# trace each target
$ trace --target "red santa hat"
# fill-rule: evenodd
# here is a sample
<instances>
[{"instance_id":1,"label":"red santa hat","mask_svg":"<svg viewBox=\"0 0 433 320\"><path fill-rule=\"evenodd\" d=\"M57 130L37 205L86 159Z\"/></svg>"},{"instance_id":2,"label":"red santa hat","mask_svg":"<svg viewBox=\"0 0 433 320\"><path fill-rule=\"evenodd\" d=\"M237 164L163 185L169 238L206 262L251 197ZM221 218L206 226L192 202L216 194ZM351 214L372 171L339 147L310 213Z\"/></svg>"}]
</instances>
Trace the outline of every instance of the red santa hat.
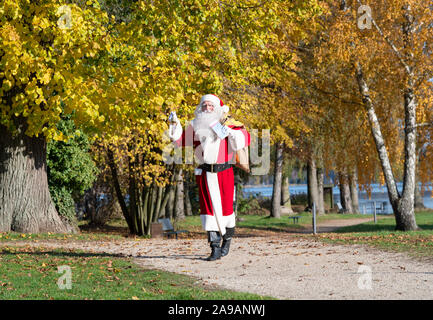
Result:
<instances>
[{"instance_id":1,"label":"red santa hat","mask_svg":"<svg viewBox=\"0 0 433 320\"><path fill-rule=\"evenodd\" d=\"M226 105L224 105L223 101L215 95L213 94L207 94L203 96L202 95L199 106L201 107L203 102L206 101L207 101L211 102L214 106L214 108L220 108L222 109L219 109L223 111L223 113L228 113L229 109L230 108Z\"/></svg>"}]
</instances>

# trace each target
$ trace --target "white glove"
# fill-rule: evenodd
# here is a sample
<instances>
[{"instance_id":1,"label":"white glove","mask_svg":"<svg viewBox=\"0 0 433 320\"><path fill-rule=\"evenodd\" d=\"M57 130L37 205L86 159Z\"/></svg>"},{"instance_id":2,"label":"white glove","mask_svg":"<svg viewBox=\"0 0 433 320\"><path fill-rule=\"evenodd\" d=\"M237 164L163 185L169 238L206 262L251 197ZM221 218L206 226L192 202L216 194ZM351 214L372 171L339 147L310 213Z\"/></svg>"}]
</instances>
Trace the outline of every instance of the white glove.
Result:
<instances>
[{"instance_id":1,"label":"white glove","mask_svg":"<svg viewBox=\"0 0 433 320\"><path fill-rule=\"evenodd\" d=\"M170 113L169 120L170 123L169 128L169 137L172 141L176 141L177 140L181 137L182 133L182 128L180 122L181 121L177 118L176 111L175 113L174 111Z\"/></svg>"},{"instance_id":2,"label":"white glove","mask_svg":"<svg viewBox=\"0 0 433 320\"><path fill-rule=\"evenodd\" d=\"M177 115L175 111L174 111L170 112L170 114L168 120L171 123L177 123L178 120Z\"/></svg>"}]
</instances>

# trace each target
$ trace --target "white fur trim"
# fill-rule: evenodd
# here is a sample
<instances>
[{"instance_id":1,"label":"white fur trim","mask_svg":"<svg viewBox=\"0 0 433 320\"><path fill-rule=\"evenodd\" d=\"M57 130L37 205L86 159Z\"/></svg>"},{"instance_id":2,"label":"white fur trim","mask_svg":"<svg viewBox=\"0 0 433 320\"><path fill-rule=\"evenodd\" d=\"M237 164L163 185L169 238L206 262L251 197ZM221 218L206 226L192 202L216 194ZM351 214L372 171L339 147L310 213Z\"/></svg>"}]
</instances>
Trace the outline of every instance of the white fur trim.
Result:
<instances>
[{"instance_id":1,"label":"white fur trim","mask_svg":"<svg viewBox=\"0 0 433 320\"><path fill-rule=\"evenodd\" d=\"M204 101L210 101L214 106L215 107L221 108L221 101L217 96L210 94L206 94L201 98L200 105L201 106Z\"/></svg>"},{"instance_id":2,"label":"white fur trim","mask_svg":"<svg viewBox=\"0 0 433 320\"><path fill-rule=\"evenodd\" d=\"M203 102L205 101L209 101L213 104L215 108L221 109L223 112L224 113L228 113L229 111L229 107L226 105L221 106L221 101L217 96L210 94L205 94L201 99L199 104L197 108L201 108Z\"/></svg>"},{"instance_id":3,"label":"white fur trim","mask_svg":"<svg viewBox=\"0 0 433 320\"><path fill-rule=\"evenodd\" d=\"M244 148L246 144L245 141L245 137L244 133L240 130L235 130L228 128L229 136L229 140L232 147L234 151L237 151Z\"/></svg>"},{"instance_id":4,"label":"white fur trim","mask_svg":"<svg viewBox=\"0 0 433 320\"><path fill-rule=\"evenodd\" d=\"M211 139L207 139L204 143L201 144L203 152L203 157L204 163L213 164L217 162L219 150L220 148L221 139L217 138L217 139L213 141L208 141Z\"/></svg>"},{"instance_id":5,"label":"white fur trim","mask_svg":"<svg viewBox=\"0 0 433 320\"><path fill-rule=\"evenodd\" d=\"M210 215L200 215L203 228L206 231L218 231L219 233L219 229L215 217ZM234 213L228 216L222 216L222 224L225 225L225 228L234 228L236 224L235 214Z\"/></svg>"}]
</instances>

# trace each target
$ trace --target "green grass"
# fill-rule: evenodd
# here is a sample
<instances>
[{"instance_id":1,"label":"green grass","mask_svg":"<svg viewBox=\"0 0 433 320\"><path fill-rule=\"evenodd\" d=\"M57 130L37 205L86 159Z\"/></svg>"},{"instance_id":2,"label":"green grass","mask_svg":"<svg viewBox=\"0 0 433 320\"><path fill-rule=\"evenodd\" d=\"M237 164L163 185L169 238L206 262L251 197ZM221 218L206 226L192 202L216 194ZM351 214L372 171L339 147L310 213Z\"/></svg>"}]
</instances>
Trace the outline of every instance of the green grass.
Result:
<instances>
[{"instance_id":1,"label":"green grass","mask_svg":"<svg viewBox=\"0 0 433 320\"><path fill-rule=\"evenodd\" d=\"M88 241L119 240L129 236L127 225L124 219L113 219L102 228L90 227L86 221L80 221L78 225L81 233L73 234L62 234L52 233L28 234L14 232L0 233L0 242L11 241L35 241L54 240L77 241Z\"/></svg>"},{"instance_id":2,"label":"green grass","mask_svg":"<svg viewBox=\"0 0 433 320\"><path fill-rule=\"evenodd\" d=\"M383 215L378 219L376 225L373 221L366 223L358 225L343 227L337 230L338 233L346 233L355 232L359 233L366 232L377 232L388 231L392 232L395 231L395 219L394 215ZM433 232L433 212L420 212L415 214L416 221L418 226L423 230L420 231Z\"/></svg>"},{"instance_id":3,"label":"green grass","mask_svg":"<svg viewBox=\"0 0 433 320\"><path fill-rule=\"evenodd\" d=\"M252 294L221 290L196 284L194 279L188 276L155 270L147 270L136 265L129 259L107 254L100 254L61 249L37 249L29 247L2 247L0 251L0 299L78 299L106 299L111 300L122 299L207 299L211 300L234 299L272 299ZM363 244L391 251L405 252L418 257L433 258L433 212L422 212L416 214L417 223L421 230L408 232L395 231L395 216L381 216L375 225L373 221L353 226L343 227L332 233L316 235L301 235L305 237L313 237L324 242L350 244ZM81 225L83 232L77 235L0 233L0 241L9 241L28 240L35 242L42 240L60 240L64 241L89 240L104 240L123 239L127 234L124 221L116 220L100 230L90 229L85 225ZM243 215L239 217L244 219L236 224L239 231L255 230L287 232L299 230L304 226L311 226L312 213L300 213L299 224L294 224L286 215L278 219L265 216ZM188 229L194 231L187 236L205 235L201 228L200 216L192 216L175 223L176 229ZM57 281L61 275L57 273L57 268L63 265L71 267L72 275L72 289L59 289ZM359 215L328 214L317 218L319 222L336 219L371 218L373 216Z\"/></svg>"},{"instance_id":4,"label":"green grass","mask_svg":"<svg viewBox=\"0 0 433 320\"><path fill-rule=\"evenodd\" d=\"M123 239L124 236L117 234L90 233L68 234L45 233L37 234L26 234L14 232L10 232L6 233L0 233L0 242L11 241L31 241L56 240L85 241L96 240L108 240Z\"/></svg>"},{"instance_id":5,"label":"green grass","mask_svg":"<svg viewBox=\"0 0 433 320\"><path fill-rule=\"evenodd\" d=\"M174 227L178 229L187 229L191 227L201 227L201 219L199 215L196 215L192 216L186 216L184 220L176 221L173 222Z\"/></svg>"},{"instance_id":6,"label":"green grass","mask_svg":"<svg viewBox=\"0 0 433 320\"><path fill-rule=\"evenodd\" d=\"M300 229L304 228L300 225L305 222L309 218L306 216L300 216L298 223L293 223L293 220L288 218L287 216L283 216L279 218L275 218L267 216L244 215L239 217L243 219L243 221L238 221L237 226L239 228L246 228L262 230L277 231L287 231Z\"/></svg>"},{"instance_id":7,"label":"green grass","mask_svg":"<svg viewBox=\"0 0 433 320\"><path fill-rule=\"evenodd\" d=\"M326 242L350 244L364 244L386 250L402 252L406 252L413 256L428 258L433 258L433 212L421 212L416 214L416 221L421 230L404 232L395 230L395 219L393 215L379 218L376 223L370 222L357 225L339 228L336 232L327 234L319 234L319 239Z\"/></svg>"},{"instance_id":8,"label":"green grass","mask_svg":"<svg viewBox=\"0 0 433 320\"><path fill-rule=\"evenodd\" d=\"M267 216L247 215L241 215L238 217L242 218L242 221L238 221L236 225L237 228L242 229L271 230L269 231L289 231L295 229L302 229L302 226L300 224L295 224L290 220L286 217L281 217L280 219L272 218ZM201 228L201 221L199 216L190 216L185 218L185 220L177 222L177 229L196 229ZM306 216L299 219L299 223L303 221L308 219ZM311 221L311 215L310 218Z\"/></svg>"},{"instance_id":9,"label":"green grass","mask_svg":"<svg viewBox=\"0 0 433 320\"><path fill-rule=\"evenodd\" d=\"M331 213L327 214L318 216L318 220L319 222L329 220L333 220L350 219L369 218L373 219L373 216L371 215L357 214L346 214L334 213ZM311 217L311 213L309 213L310 219Z\"/></svg>"},{"instance_id":10,"label":"green grass","mask_svg":"<svg viewBox=\"0 0 433 320\"><path fill-rule=\"evenodd\" d=\"M58 234L54 233L26 234L14 232L0 233L0 242L11 241L36 241L53 240L76 241L92 241L119 240L130 237L126 223L123 219L116 219L108 222L107 225L101 228L90 228L85 220L79 223L80 233L76 234ZM304 212L296 215L301 217L296 225L287 216L283 216L279 219L261 215L238 215L245 221L240 221L236 224L239 228L248 229L288 232L303 229L301 228L311 226L312 220L312 214ZM193 231L201 231L201 220L199 215L185 217L184 221L174 221L174 225L175 229L187 229ZM327 215L317 217L319 223L326 220L341 219L366 218L366 215L342 214L325 214Z\"/></svg>"},{"instance_id":11,"label":"green grass","mask_svg":"<svg viewBox=\"0 0 433 320\"><path fill-rule=\"evenodd\" d=\"M207 299L211 300L230 299L242 300L247 299L273 299L258 295L217 289L196 284L194 279L187 276L156 270L149 270L141 268L128 259L106 254L85 253L85 252L60 249L56 250L25 247L5 247L0 249L0 300L13 299L50 300L48 299L73 300L98 299L110 300L165 299ZM59 266L67 266L71 268L72 289L60 289L57 283L62 274L57 272Z\"/></svg>"},{"instance_id":12,"label":"green grass","mask_svg":"<svg viewBox=\"0 0 433 320\"><path fill-rule=\"evenodd\" d=\"M290 219L289 216L282 216L279 218L275 218L267 216L251 215L239 215L242 221L237 222L237 228L244 229L264 230L271 231L283 232L298 231L305 227L311 227L312 223L312 213L303 212L295 215L300 217L297 223L293 223L293 219ZM368 218L368 216L359 214L327 214L322 216L317 216L318 223L329 220L340 219L345 219ZM199 216L189 216L184 220L177 223L178 228L188 229L201 227L201 221Z\"/></svg>"}]
</instances>

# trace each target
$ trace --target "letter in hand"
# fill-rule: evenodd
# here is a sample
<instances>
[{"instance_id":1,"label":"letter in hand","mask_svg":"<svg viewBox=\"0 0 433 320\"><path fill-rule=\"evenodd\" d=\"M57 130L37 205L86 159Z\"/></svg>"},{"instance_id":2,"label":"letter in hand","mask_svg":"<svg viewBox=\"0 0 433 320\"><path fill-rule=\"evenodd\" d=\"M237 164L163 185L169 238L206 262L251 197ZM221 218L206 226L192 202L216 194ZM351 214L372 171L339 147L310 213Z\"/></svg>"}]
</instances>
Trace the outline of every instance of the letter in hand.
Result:
<instances>
[{"instance_id":1,"label":"letter in hand","mask_svg":"<svg viewBox=\"0 0 433 320\"><path fill-rule=\"evenodd\" d=\"M211 122L210 126L220 139L225 139L228 135L229 134L228 129L226 126L222 125L219 121L216 121L212 123Z\"/></svg>"}]
</instances>

